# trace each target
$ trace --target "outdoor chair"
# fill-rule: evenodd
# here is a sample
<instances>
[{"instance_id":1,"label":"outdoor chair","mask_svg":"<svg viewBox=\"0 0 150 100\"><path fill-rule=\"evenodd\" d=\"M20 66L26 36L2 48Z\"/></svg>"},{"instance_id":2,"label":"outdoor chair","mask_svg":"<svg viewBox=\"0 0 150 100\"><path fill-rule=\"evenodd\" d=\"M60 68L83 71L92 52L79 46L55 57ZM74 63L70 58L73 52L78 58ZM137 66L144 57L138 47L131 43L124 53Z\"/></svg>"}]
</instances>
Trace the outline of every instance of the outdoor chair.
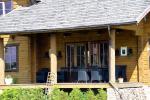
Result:
<instances>
[{"instance_id":1,"label":"outdoor chair","mask_svg":"<svg viewBox=\"0 0 150 100\"><path fill-rule=\"evenodd\" d=\"M96 71L91 71L91 82L98 82L102 81L102 75L98 73L100 72Z\"/></svg>"},{"instance_id":2,"label":"outdoor chair","mask_svg":"<svg viewBox=\"0 0 150 100\"><path fill-rule=\"evenodd\" d=\"M89 81L89 77L86 71L87 70L79 70L78 73L78 82L85 82Z\"/></svg>"}]
</instances>

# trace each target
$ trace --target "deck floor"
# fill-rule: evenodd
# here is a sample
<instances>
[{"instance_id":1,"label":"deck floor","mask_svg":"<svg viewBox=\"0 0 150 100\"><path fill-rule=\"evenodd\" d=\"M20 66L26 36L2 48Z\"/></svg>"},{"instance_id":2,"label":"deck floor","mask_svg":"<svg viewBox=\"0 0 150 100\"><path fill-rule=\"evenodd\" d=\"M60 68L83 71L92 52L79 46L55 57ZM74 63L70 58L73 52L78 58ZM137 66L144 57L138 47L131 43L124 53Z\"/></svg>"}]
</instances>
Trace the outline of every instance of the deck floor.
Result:
<instances>
[{"instance_id":1,"label":"deck floor","mask_svg":"<svg viewBox=\"0 0 150 100\"><path fill-rule=\"evenodd\" d=\"M35 83L36 84L20 84L4 85L0 85L0 89L16 88L51 88L55 87L60 88L109 88L113 86L108 83L60 83L53 85L52 85L47 86L44 82L43 84L39 84ZM141 87L145 85L141 83L132 83L127 82L123 83L115 83L112 85L118 88L123 88L132 87L130 88Z\"/></svg>"}]
</instances>

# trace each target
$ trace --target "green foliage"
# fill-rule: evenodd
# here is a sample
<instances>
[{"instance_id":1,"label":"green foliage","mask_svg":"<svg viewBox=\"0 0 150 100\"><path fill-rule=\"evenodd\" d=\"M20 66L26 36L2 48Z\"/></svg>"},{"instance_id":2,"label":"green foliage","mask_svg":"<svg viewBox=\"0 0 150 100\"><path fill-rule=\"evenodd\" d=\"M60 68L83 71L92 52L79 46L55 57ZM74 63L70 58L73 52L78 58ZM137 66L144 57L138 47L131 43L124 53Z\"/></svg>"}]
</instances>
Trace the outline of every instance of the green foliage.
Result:
<instances>
[{"instance_id":1,"label":"green foliage","mask_svg":"<svg viewBox=\"0 0 150 100\"><path fill-rule=\"evenodd\" d=\"M98 94L95 96L97 96L97 100L107 100L107 95L106 91L105 91L102 89L98 89Z\"/></svg>"},{"instance_id":2,"label":"green foliage","mask_svg":"<svg viewBox=\"0 0 150 100\"><path fill-rule=\"evenodd\" d=\"M47 98L47 96L43 93L42 89L8 89L4 90L2 94L0 96L0 100L46 100Z\"/></svg>"},{"instance_id":3,"label":"green foliage","mask_svg":"<svg viewBox=\"0 0 150 100\"><path fill-rule=\"evenodd\" d=\"M94 93L90 88L86 93L86 100L97 100L97 98Z\"/></svg>"},{"instance_id":4,"label":"green foliage","mask_svg":"<svg viewBox=\"0 0 150 100\"><path fill-rule=\"evenodd\" d=\"M73 100L85 100L85 96L83 92L82 93L80 89L73 89L69 95L70 98L68 99Z\"/></svg>"},{"instance_id":5,"label":"green foliage","mask_svg":"<svg viewBox=\"0 0 150 100\"><path fill-rule=\"evenodd\" d=\"M17 78L13 78L13 84L17 84L18 82Z\"/></svg>"},{"instance_id":6,"label":"green foliage","mask_svg":"<svg viewBox=\"0 0 150 100\"><path fill-rule=\"evenodd\" d=\"M86 92L83 92L79 89L73 89L69 94L66 92L64 92L64 91L57 88L55 88L55 89L51 91L49 95L46 95L44 94L42 89L8 89L4 90L2 94L0 96L0 100L107 100L107 96L106 91L105 91L102 89L98 89L98 93L97 94L93 94L95 93L90 89Z\"/></svg>"},{"instance_id":7,"label":"green foliage","mask_svg":"<svg viewBox=\"0 0 150 100\"><path fill-rule=\"evenodd\" d=\"M50 96L50 100L69 100L68 97L68 93L65 92L57 88L55 88L52 92L51 90Z\"/></svg>"}]
</instances>

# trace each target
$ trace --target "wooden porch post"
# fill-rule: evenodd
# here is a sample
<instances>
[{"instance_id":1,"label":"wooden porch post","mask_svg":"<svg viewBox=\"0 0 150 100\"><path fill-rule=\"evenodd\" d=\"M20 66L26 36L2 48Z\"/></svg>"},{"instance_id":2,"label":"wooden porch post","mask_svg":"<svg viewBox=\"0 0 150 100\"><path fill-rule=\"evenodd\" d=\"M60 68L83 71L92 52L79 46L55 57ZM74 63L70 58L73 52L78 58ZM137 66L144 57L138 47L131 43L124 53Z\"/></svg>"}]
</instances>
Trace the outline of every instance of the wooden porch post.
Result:
<instances>
[{"instance_id":1,"label":"wooden porch post","mask_svg":"<svg viewBox=\"0 0 150 100\"><path fill-rule=\"evenodd\" d=\"M57 57L56 44L56 34L51 34L50 39L50 64L51 74L52 72L55 76L55 79L53 81L54 84L57 83Z\"/></svg>"},{"instance_id":2,"label":"wooden porch post","mask_svg":"<svg viewBox=\"0 0 150 100\"><path fill-rule=\"evenodd\" d=\"M3 84L4 84L5 71L5 67L4 56L4 45L3 40L4 39L0 38L0 85Z\"/></svg>"},{"instance_id":3,"label":"wooden porch post","mask_svg":"<svg viewBox=\"0 0 150 100\"><path fill-rule=\"evenodd\" d=\"M38 37L34 36L31 36L30 40L31 38L31 51L30 49L31 53L31 59L32 57L31 62L31 73L32 77L31 75L32 81L32 83L36 83L36 78L37 64L37 43L36 38Z\"/></svg>"},{"instance_id":4,"label":"wooden porch post","mask_svg":"<svg viewBox=\"0 0 150 100\"><path fill-rule=\"evenodd\" d=\"M109 50L109 82L115 83L116 79L115 81L115 30L111 30L110 33L110 37Z\"/></svg>"}]
</instances>

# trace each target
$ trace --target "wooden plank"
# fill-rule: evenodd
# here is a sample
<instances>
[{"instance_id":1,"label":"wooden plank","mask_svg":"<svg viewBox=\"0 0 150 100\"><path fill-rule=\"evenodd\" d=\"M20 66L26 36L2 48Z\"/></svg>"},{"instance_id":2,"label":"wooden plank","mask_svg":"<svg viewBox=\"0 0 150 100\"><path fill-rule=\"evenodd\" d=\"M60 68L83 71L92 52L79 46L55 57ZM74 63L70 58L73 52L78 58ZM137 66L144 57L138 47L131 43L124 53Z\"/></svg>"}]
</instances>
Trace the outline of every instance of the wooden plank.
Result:
<instances>
[{"instance_id":1,"label":"wooden plank","mask_svg":"<svg viewBox=\"0 0 150 100\"><path fill-rule=\"evenodd\" d=\"M111 30L110 37L109 51L109 81L113 83L115 83L116 79L115 81L115 30Z\"/></svg>"},{"instance_id":2,"label":"wooden plank","mask_svg":"<svg viewBox=\"0 0 150 100\"><path fill-rule=\"evenodd\" d=\"M131 25L126 25L114 26L113 28L117 29L128 30L132 31L136 31L137 27L137 25L135 24L129 24Z\"/></svg>"},{"instance_id":3,"label":"wooden plank","mask_svg":"<svg viewBox=\"0 0 150 100\"><path fill-rule=\"evenodd\" d=\"M71 88L87 88L85 89L92 88L114 88L108 83L58 83L54 85L46 86L46 84L44 83L42 84L20 84L4 85L0 85L0 89L4 89L19 88L66 88L64 89ZM141 83L134 83L126 82L124 83L114 83L113 85L118 88L131 88L142 87L145 85Z\"/></svg>"}]
</instances>

